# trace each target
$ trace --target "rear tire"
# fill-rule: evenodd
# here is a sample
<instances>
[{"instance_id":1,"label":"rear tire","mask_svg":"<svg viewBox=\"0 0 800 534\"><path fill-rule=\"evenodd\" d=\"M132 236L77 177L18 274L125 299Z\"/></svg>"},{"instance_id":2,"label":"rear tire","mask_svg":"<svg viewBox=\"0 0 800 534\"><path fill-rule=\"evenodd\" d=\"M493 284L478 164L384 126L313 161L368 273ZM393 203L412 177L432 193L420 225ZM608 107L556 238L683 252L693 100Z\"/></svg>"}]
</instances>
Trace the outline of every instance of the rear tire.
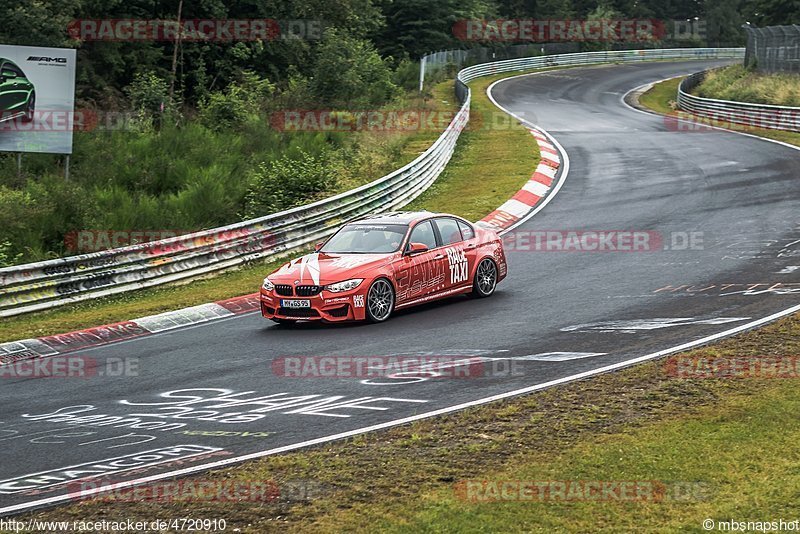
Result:
<instances>
[{"instance_id":1,"label":"rear tire","mask_svg":"<svg viewBox=\"0 0 800 534\"><path fill-rule=\"evenodd\" d=\"M491 296L494 292L497 284L497 267L493 260L485 257L479 264L474 277L472 295L478 298L483 298Z\"/></svg>"},{"instance_id":2,"label":"rear tire","mask_svg":"<svg viewBox=\"0 0 800 534\"><path fill-rule=\"evenodd\" d=\"M393 311L395 304L395 294L391 283L386 278L377 278L371 285L367 293L365 309L367 320L373 323L379 323L387 320Z\"/></svg>"}]
</instances>

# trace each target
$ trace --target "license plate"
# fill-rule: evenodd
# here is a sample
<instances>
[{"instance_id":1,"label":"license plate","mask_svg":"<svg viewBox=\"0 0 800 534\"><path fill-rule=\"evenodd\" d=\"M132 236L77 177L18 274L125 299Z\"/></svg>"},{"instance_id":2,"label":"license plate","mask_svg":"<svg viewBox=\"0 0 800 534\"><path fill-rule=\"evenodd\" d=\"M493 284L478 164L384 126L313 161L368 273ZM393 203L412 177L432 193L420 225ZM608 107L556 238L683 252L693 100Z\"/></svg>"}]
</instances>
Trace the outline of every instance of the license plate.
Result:
<instances>
[{"instance_id":1,"label":"license plate","mask_svg":"<svg viewBox=\"0 0 800 534\"><path fill-rule=\"evenodd\" d=\"M311 301L306 299L304 300L291 300L281 299L281 306L285 308L311 308Z\"/></svg>"}]
</instances>

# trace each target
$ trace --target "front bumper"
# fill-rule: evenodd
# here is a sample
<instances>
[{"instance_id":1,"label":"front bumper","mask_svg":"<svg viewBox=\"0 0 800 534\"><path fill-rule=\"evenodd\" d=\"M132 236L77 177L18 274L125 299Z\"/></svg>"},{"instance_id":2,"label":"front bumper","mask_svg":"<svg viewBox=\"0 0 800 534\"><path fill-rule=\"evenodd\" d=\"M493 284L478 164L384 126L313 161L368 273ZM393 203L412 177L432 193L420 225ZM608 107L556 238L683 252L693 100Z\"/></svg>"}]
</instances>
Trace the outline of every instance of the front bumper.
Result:
<instances>
[{"instance_id":1,"label":"front bumper","mask_svg":"<svg viewBox=\"0 0 800 534\"><path fill-rule=\"evenodd\" d=\"M366 316L364 307L366 299L366 288L364 282L359 287L348 292L332 293L324 290L315 296L303 297L296 296L292 297L278 295L273 291L268 291L261 287L260 294L261 312L263 317L273 320L300 320L334 322L359 321L365 320ZM287 308L281 306L281 300L300 300L310 300L310 308Z\"/></svg>"}]
</instances>

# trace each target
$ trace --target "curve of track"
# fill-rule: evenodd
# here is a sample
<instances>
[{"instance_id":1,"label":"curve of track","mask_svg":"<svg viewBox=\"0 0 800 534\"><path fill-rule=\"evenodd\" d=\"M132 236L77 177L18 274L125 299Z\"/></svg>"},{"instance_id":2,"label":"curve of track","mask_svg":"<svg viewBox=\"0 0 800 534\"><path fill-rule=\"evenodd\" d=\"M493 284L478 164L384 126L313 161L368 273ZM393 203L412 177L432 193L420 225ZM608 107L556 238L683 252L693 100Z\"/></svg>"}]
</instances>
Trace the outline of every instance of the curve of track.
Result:
<instances>
[{"instance_id":1,"label":"curve of track","mask_svg":"<svg viewBox=\"0 0 800 534\"><path fill-rule=\"evenodd\" d=\"M572 165L560 191L541 212L514 230L520 238L534 231L652 231L663 237L663 245L653 252L509 252L509 275L493 298L480 301L455 299L403 312L383 325L311 326L285 329L251 314L84 351L97 364L98 377L70 379L3 379L0 418L0 515L58 502L77 487L68 483L80 476L113 483L153 478L303 446L490 398L551 385L579 374L614 368L684 343L709 338L798 305L800 289L800 208L799 152L788 147L722 131L695 133L674 131L661 118L636 112L623 104L620 96L640 84L705 69L714 62L657 63L579 68L514 78L497 84L492 94L501 106L546 129L564 148ZM287 356L400 355L424 354L481 357L483 375L473 379L383 380L374 385L357 378L288 378L274 372L274 359ZM138 376L108 376L126 358L138 358ZM687 236L694 237L694 247L682 247Z\"/></svg>"}]
</instances>

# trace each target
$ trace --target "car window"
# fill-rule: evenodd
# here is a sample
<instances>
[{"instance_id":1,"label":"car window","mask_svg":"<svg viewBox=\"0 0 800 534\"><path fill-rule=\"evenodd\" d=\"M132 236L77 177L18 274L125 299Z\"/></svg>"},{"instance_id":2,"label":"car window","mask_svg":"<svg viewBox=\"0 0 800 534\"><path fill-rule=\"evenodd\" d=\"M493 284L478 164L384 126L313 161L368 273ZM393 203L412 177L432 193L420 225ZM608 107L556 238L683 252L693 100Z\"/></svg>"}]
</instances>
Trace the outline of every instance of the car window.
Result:
<instances>
[{"instance_id":1,"label":"car window","mask_svg":"<svg viewBox=\"0 0 800 534\"><path fill-rule=\"evenodd\" d=\"M8 72L16 74L17 77L23 77L21 70L13 63L9 62L5 62L2 67L2 72L4 76Z\"/></svg>"},{"instance_id":2,"label":"car window","mask_svg":"<svg viewBox=\"0 0 800 534\"><path fill-rule=\"evenodd\" d=\"M460 229L464 240L469 240L474 238L475 234L474 230L471 226L464 222L459 220L458 225Z\"/></svg>"},{"instance_id":3,"label":"car window","mask_svg":"<svg viewBox=\"0 0 800 534\"><path fill-rule=\"evenodd\" d=\"M432 225L430 221L424 221L414 227L409 240L409 243L420 243L425 244L428 248L432 249L437 247L436 240Z\"/></svg>"},{"instance_id":4,"label":"car window","mask_svg":"<svg viewBox=\"0 0 800 534\"><path fill-rule=\"evenodd\" d=\"M444 217L435 219L435 223L439 231L440 236L442 240L442 245L447 245L460 242L462 241L462 235L456 220L448 217Z\"/></svg>"},{"instance_id":5,"label":"car window","mask_svg":"<svg viewBox=\"0 0 800 534\"><path fill-rule=\"evenodd\" d=\"M389 253L398 250L403 239L408 229L408 225L394 224L379 224L356 223L343 226L322 248L319 252L330 253Z\"/></svg>"}]
</instances>

